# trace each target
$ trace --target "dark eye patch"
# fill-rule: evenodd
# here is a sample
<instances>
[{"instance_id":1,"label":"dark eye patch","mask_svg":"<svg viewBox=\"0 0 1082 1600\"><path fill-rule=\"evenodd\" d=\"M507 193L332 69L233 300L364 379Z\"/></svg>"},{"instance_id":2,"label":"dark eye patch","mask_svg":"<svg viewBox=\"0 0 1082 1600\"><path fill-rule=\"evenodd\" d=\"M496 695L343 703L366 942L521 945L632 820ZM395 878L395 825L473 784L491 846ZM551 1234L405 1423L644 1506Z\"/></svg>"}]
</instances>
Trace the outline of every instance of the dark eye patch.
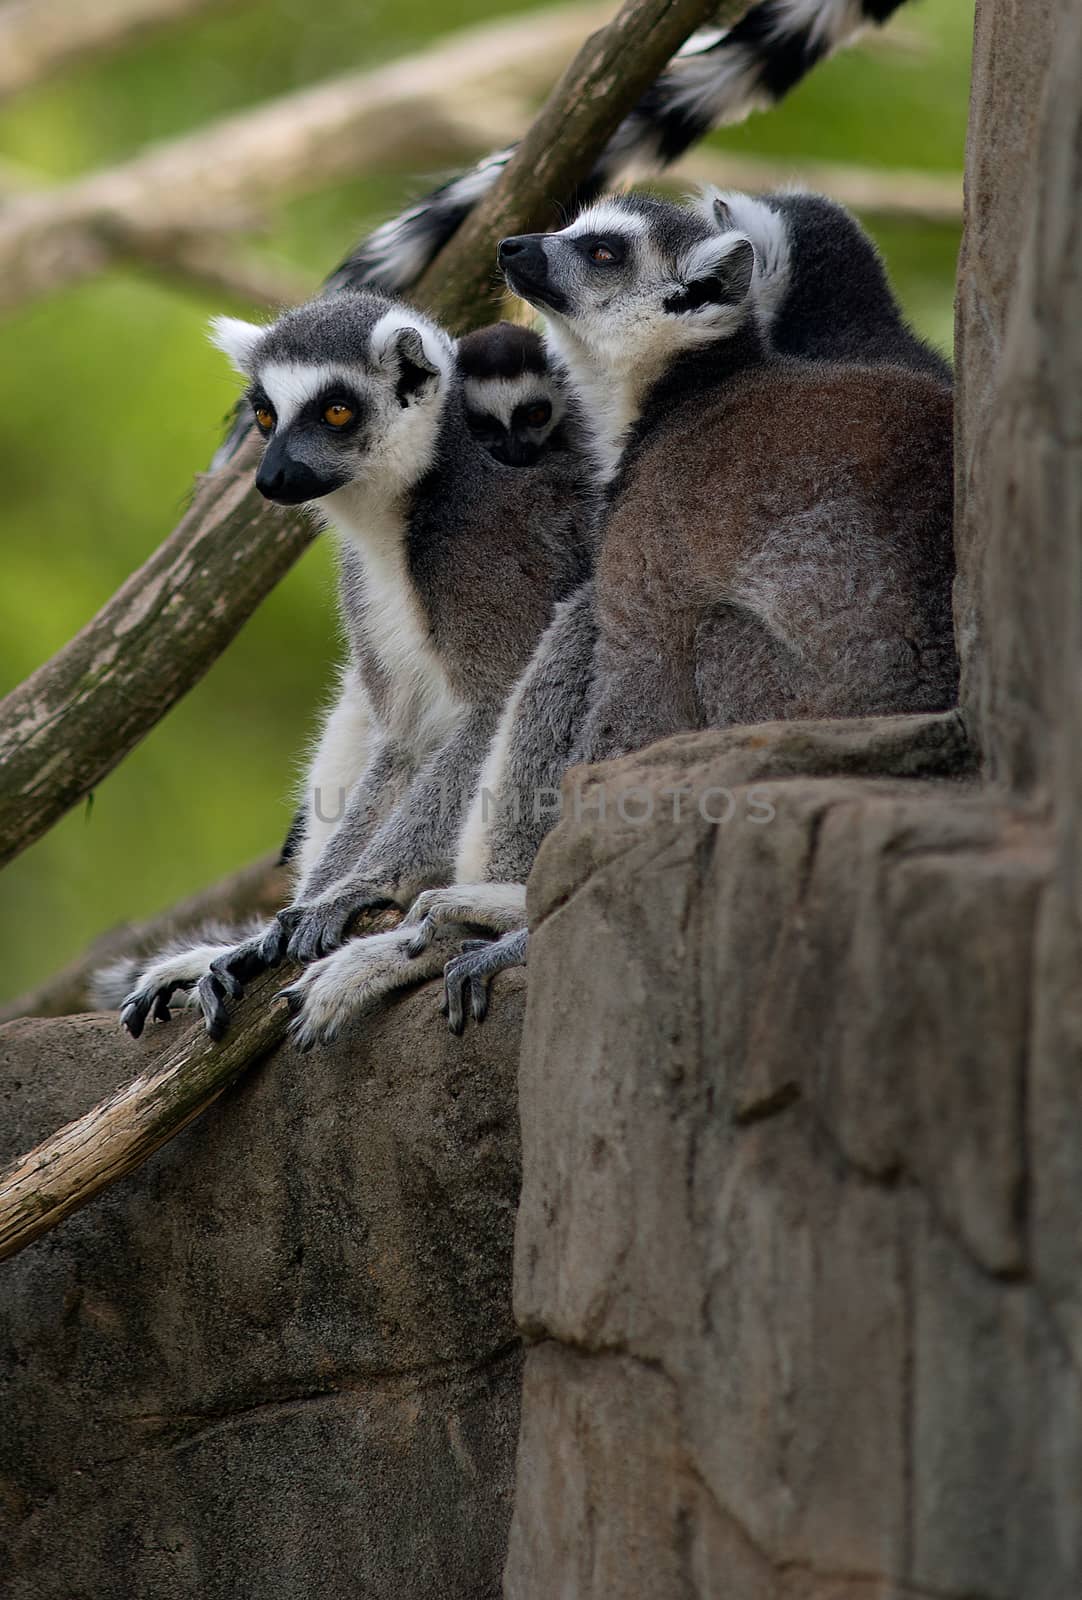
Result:
<instances>
[{"instance_id":1,"label":"dark eye patch","mask_svg":"<svg viewBox=\"0 0 1082 1600\"><path fill-rule=\"evenodd\" d=\"M587 234L574 241L579 251L591 265L601 267L622 265L627 253L627 246L625 241L614 235Z\"/></svg>"},{"instance_id":2,"label":"dark eye patch","mask_svg":"<svg viewBox=\"0 0 1082 1600\"><path fill-rule=\"evenodd\" d=\"M471 411L466 414L467 425L472 436L479 442L487 444L497 441L505 436L505 430L501 422L489 414Z\"/></svg>"},{"instance_id":3,"label":"dark eye patch","mask_svg":"<svg viewBox=\"0 0 1082 1600\"><path fill-rule=\"evenodd\" d=\"M341 384L330 387L303 407L297 420L307 426L319 426L324 432L341 437L352 435L357 429L365 414L365 404L356 392ZM332 427L325 421L326 414L332 407L344 407L352 413L351 419L343 425Z\"/></svg>"},{"instance_id":4,"label":"dark eye patch","mask_svg":"<svg viewBox=\"0 0 1082 1600\"><path fill-rule=\"evenodd\" d=\"M552 404L546 399L540 397L516 406L512 414L512 427L517 428L539 428L545 426L552 418Z\"/></svg>"}]
</instances>

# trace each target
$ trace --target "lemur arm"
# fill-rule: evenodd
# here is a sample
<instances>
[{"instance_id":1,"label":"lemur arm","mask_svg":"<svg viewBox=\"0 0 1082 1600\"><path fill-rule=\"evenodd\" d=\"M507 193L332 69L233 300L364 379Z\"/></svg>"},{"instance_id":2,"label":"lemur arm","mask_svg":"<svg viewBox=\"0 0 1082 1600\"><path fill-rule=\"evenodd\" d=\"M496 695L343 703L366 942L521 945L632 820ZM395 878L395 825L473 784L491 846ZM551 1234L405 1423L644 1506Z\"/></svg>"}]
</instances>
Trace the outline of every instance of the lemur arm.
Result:
<instances>
[{"instance_id":1,"label":"lemur arm","mask_svg":"<svg viewBox=\"0 0 1082 1600\"><path fill-rule=\"evenodd\" d=\"M277 944L265 952L272 961L284 955L304 963L326 955L342 943L349 923L359 911L390 903L407 906L421 888L451 876L456 836L495 722L495 709L484 706L467 714L458 728L418 771L399 801L360 848L355 848L348 822L340 826L312 875L302 886L292 906L279 915Z\"/></svg>"}]
</instances>

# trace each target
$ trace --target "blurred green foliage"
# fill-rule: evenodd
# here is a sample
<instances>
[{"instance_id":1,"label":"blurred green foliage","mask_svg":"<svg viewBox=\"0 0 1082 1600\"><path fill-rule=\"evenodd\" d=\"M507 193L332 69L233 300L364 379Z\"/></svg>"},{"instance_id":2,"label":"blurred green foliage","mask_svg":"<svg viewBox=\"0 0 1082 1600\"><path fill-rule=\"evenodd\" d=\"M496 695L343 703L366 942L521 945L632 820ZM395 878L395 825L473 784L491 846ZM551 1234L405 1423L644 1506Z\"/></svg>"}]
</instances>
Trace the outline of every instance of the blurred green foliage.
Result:
<instances>
[{"instance_id":1,"label":"blurred green foliage","mask_svg":"<svg viewBox=\"0 0 1082 1600\"><path fill-rule=\"evenodd\" d=\"M221 306L134 272L118 272L29 307L0 327L0 445L5 473L4 574L0 589L0 691L13 685L62 645L172 528L194 472L206 466L236 385L204 338L206 316ZM281 586L209 675L82 808L6 870L0 880L0 985L10 995L49 974L110 922L150 913L279 842L291 817L294 776L336 657L332 553L323 540ZM333 73L404 54L446 28L451 20L436 0L324 0L316 9L298 0L235 0L229 5L62 76L0 108L0 155L55 180L123 159L147 143ZM802 159L956 173L962 166L973 0L926 0L901 12L896 46L872 43L822 66L783 107L714 137L715 146L798 166ZM318 279L366 228L425 188L424 175L392 171L283 205L263 249ZM950 344L956 228L870 220L913 321L945 348ZM454 26L528 6L518 0L465 0L455 9Z\"/></svg>"}]
</instances>

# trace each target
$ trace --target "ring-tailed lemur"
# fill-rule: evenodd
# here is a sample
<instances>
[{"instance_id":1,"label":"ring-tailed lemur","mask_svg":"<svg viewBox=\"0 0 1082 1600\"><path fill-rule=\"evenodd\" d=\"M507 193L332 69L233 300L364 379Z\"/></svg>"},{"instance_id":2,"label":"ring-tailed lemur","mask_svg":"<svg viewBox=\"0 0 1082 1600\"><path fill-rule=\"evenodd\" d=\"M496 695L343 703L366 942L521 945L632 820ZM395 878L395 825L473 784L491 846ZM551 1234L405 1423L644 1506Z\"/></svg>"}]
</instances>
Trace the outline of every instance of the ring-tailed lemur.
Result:
<instances>
[{"instance_id":1,"label":"ring-tailed lemur","mask_svg":"<svg viewBox=\"0 0 1082 1600\"><path fill-rule=\"evenodd\" d=\"M566 393L558 370L549 362L542 339L535 331L505 321L462 337L457 344L458 367L463 379L463 399L467 423L473 436L497 460L512 466L534 466L548 449L569 448L566 430L568 410ZM320 816L312 781L292 821L278 858L278 865L289 865L303 850L310 865L327 828ZM349 745L358 757L363 746L363 687L357 682L349 695L353 723ZM246 400L242 405L246 416L251 414Z\"/></svg>"},{"instance_id":2,"label":"ring-tailed lemur","mask_svg":"<svg viewBox=\"0 0 1082 1600\"><path fill-rule=\"evenodd\" d=\"M508 466L529 466L538 461L545 450L566 446L567 400L558 370L549 363L544 343L535 331L503 321L460 338L458 345L458 364L463 377L464 402L472 435L497 459Z\"/></svg>"},{"instance_id":3,"label":"ring-tailed lemur","mask_svg":"<svg viewBox=\"0 0 1082 1600\"><path fill-rule=\"evenodd\" d=\"M237 947L206 944L151 964L123 1005L122 1020L137 1035L150 1012L166 1019L171 995L196 986L209 1029L218 1035L227 1023L225 1002L248 977L285 953L306 961L337 946L355 912L380 904L408 903L424 884L448 880L459 821L503 702L552 615L553 605L590 571L595 516L592 463L581 449L551 450L535 468L507 469L473 439L467 422L454 342L427 318L380 296L356 293L315 300L263 328L225 318L217 320L215 340L249 381L249 401L267 444L255 482L265 496L282 504L309 503L341 537L341 599L352 658L313 762L312 784L323 789L323 806L343 809L318 846L305 834L294 904L268 928ZM357 717L372 719L364 774L357 774Z\"/></svg>"},{"instance_id":4,"label":"ring-tailed lemur","mask_svg":"<svg viewBox=\"0 0 1082 1600\"><path fill-rule=\"evenodd\" d=\"M472 926L512 930L494 944L471 947L447 965L447 998L452 1026L462 1027L464 993L480 1019L491 973L524 958L522 884L553 811L517 813L515 801L555 789L568 764L623 753L681 729L783 718L941 709L953 702L957 674L951 620L951 399L947 364L905 326L871 242L841 208L810 196L709 196L704 214L633 196L597 207L560 234L507 241L501 252L510 285L547 316L550 342L571 370L585 408L601 425L613 482L597 580L562 605L501 717L459 845L458 884L422 893L398 935L356 945L304 972L293 991L305 1005L294 1025L306 1039L331 1037L346 1015L410 979L409 956L424 953L415 976L427 976L441 955L432 938Z\"/></svg>"}]
</instances>

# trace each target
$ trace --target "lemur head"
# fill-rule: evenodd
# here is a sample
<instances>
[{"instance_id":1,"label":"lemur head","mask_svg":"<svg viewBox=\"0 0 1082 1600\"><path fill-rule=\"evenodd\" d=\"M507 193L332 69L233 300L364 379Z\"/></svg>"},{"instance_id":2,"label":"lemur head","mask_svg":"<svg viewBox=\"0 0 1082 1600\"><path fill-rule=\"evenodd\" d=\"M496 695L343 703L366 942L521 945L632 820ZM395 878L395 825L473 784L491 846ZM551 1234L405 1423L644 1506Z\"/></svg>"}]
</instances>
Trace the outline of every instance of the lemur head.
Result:
<instances>
[{"instance_id":1,"label":"lemur head","mask_svg":"<svg viewBox=\"0 0 1082 1600\"><path fill-rule=\"evenodd\" d=\"M248 381L248 398L266 447L255 482L264 497L287 506L317 500L353 483L367 483L394 494L407 488L425 474L434 456L441 417L455 372L454 346L448 335L416 311L373 293L345 293L308 302L264 328L222 316L212 323L212 338Z\"/></svg>"},{"instance_id":2,"label":"lemur head","mask_svg":"<svg viewBox=\"0 0 1082 1600\"><path fill-rule=\"evenodd\" d=\"M468 425L475 439L497 460L509 466L529 466L536 462L565 417L567 405L562 385L548 362L543 342L537 332L503 321L464 336L457 346Z\"/></svg>"},{"instance_id":3,"label":"lemur head","mask_svg":"<svg viewBox=\"0 0 1082 1600\"><path fill-rule=\"evenodd\" d=\"M561 232L506 238L499 246L499 262L513 291L543 312L553 345L574 371L584 357L596 369L625 374L635 373L647 385L680 354L733 336L749 322L754 250L747 236L733 229L722 234L696 211L643 195L626 195L594 204Z\"/></svg>"}]
</instances>

